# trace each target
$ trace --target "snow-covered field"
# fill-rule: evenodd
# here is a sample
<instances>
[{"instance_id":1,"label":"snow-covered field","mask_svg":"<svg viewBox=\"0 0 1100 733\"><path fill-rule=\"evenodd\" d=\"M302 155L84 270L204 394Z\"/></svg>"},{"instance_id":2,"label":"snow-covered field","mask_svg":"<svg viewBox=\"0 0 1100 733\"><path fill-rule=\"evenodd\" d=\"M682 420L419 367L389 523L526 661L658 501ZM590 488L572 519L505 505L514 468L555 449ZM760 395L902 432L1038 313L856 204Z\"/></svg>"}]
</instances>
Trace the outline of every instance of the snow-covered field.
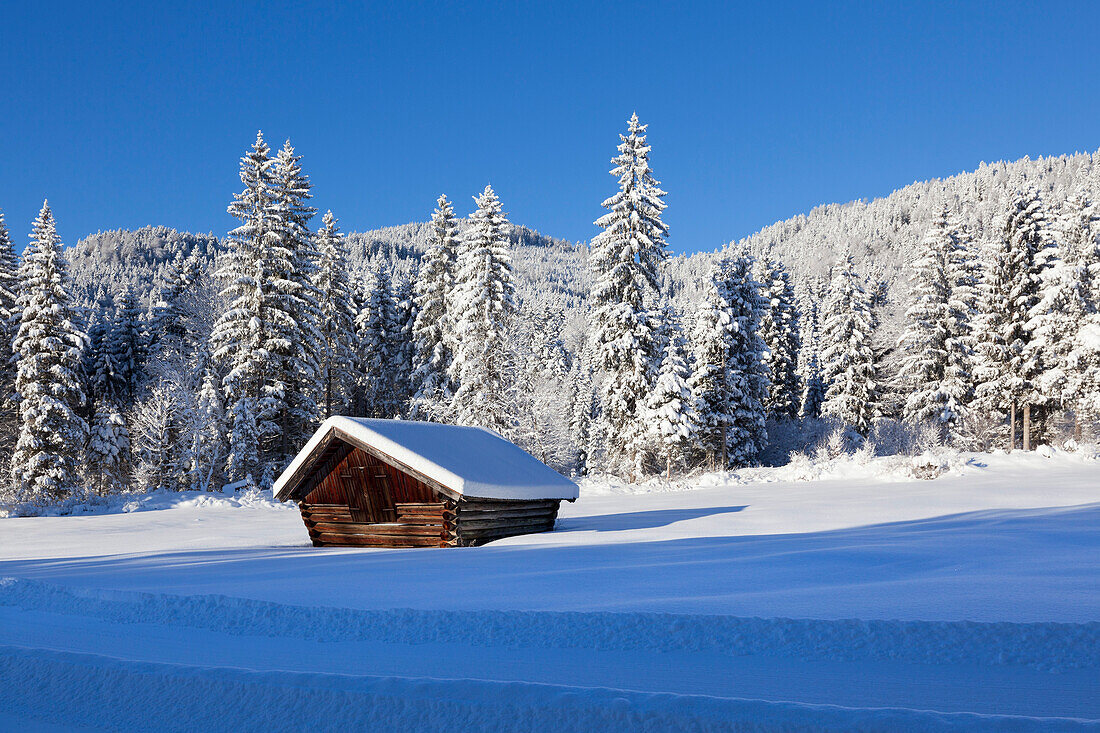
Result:
<instances>
[{"instance_id":1,"label":"snow-covered field","mask_svg":"<svg viewBox=\"0 0 1100 733\"><path fill-rule=\"evenodd\" d=\"M1094 450L937 458L945 473L935 480L914 480L908 459L851 460L699 477L692 486L655 483L636 488L590 480L553 533L513 538L479 548L398 550L312 549L295 508L258 497L158 495L81 515L0 520L0 725L0 729L343 730L770 730L1100 729L1100 463Z\"/></svg>"}]
</instances>

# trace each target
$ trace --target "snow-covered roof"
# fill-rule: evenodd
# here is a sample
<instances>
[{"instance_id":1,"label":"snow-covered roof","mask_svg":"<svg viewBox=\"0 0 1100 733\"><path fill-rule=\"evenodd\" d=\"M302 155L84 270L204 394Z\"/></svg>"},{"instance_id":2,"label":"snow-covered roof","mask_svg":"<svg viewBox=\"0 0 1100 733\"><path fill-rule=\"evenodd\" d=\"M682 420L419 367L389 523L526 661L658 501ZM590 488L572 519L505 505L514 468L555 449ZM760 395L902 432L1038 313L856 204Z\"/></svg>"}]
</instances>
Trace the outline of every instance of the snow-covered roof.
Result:
<instances>
[{"instance_id":1,"label":"snow-covered roof","mask_svg":"<svg viewBox=\"0 0 1100 733\"><path fill-rule=\"evenodd\" d=\"M275 497L285 500L292 488L291 483L311 459L321 442L334 431L339 431L457 493L468 497L523 500L554 499L575 500L578 496L577 485L491 430L427 422L358 418L334 416L325 421L274 484Z\"/></svg>"}]
</instances>

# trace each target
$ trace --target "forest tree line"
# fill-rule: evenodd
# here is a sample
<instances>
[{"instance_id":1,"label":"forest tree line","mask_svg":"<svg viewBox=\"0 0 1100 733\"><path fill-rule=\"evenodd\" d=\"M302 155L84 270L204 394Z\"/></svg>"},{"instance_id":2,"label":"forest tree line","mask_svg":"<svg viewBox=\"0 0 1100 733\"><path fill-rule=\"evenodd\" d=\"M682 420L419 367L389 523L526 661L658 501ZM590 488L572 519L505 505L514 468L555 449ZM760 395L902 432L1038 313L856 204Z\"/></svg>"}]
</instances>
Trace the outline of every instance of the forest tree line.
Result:
<instances>
[{"instance_id":1,"label":"forest tree line","mask_svg":"<svg viewBox=\"0 0 1100 733\"><path fill-rule=\"evenodd\" d=\"M794 275L780 260L737 243L711 258L701 278L686 285L667 253L664 192L652 174L646 127L631 119L610 171L619 184L584 255L584 282L517 288L515 233L494 190L486 187L465 219L443 195L423 232L425 248L405 270L408 252L381 253L353 269L347 237L330 211L316 219L309 178L289 141L273 154L261 134L240 163L241 190L227 208L240 224L217 246L178 255L140 295L131 288L79 297L47 203L20 259L0 216L0 343L12 350L5 360L0 447L10 459L1 502L21 514L130 491L268 487L325 417L333 414L445 421L494 429L565 473L607 472L631 479L755 464L785 426L823 423L836 429L850 448L872 440L885 421L918 427L924 439L961 448L1028 447L1052 438L1067 419L1076 438L1093 429L1100 410L1100 263L1091 178L1057 206L1047 204L1038 186L1019 175L995 228L975 233L946 196L920 242L902 295L891 291L846 253L824 273ZM906 302L899 335L883 342L882 318L890 298Z\"/></svg>"}]
</instances>

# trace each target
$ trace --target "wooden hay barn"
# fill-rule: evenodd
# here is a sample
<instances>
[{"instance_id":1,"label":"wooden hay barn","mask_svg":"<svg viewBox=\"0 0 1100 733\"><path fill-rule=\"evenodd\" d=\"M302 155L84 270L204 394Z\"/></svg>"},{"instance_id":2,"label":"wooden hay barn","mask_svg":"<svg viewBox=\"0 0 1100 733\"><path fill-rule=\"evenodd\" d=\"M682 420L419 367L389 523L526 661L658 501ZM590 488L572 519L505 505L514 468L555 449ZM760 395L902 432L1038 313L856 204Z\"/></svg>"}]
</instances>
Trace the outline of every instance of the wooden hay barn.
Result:
<instances>
[{"instance_id":1,"label":"wooden hay barn","mask_svg":"<svg viewBox=\"0 0 1100 733\"><path fill-rule=\"evenodd\" d=\"M276 499L296 501L314 546L439 547L472 546L509 536L553 530L561 500L574 501L578 495L578 486L500 436L485 429L424 422L338 417L328 418L274 484Z\"/></svg>"}]
</instances>

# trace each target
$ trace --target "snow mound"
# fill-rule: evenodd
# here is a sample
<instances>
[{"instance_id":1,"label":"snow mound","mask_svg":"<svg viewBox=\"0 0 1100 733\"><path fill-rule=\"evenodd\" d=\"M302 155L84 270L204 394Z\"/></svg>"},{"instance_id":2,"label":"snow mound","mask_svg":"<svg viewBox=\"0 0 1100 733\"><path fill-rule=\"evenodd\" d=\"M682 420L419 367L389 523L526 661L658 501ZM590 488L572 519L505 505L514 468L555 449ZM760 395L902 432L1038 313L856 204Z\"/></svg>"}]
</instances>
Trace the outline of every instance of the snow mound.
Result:
<instances>
[{"instance_id":1,"label":"snow mound","mask_svg":"<svg viewBox=\"0 0 1100 733\"><path fill-rule=\"evenodd\" d=\"M793 452L787 465L773 467L755 467L695 474L671 480L659 477L632 484L613 476L599 474L581 478L580 483L582 496L600 496L622 494L646 494L685 491L701 488L783 482L805 482L841 480L888 483L930 480L947 476L959 477L988 471L992 467L999 469L1041 467L1041 459L1054 460L1064 464L1077 464L1100 460L1100 445L1068 443L1062 449L1042 444L1033 452L1013 452L975 453L946 449L925 452L915 456L900 455L878 456L861 451L825 458Z\"/></svg>"},{"instance_id":2,"label":"snow mound","mask_svg":"<svg viewBox=\"0 0 1100 733\"><path fill-rule=\"evenodd\" d=\"M52 517L74 515L99 515L164 510L195 507L199 508L222 509L251 508L283 511L294 510L294 507L275 500L271 491L236 492L229 490L205 492L201 491L171 491L164 490L145 493L124 493L102 497L90 497L81 503L43 508L38 516Z\"/></svg>"}]
</instances>

